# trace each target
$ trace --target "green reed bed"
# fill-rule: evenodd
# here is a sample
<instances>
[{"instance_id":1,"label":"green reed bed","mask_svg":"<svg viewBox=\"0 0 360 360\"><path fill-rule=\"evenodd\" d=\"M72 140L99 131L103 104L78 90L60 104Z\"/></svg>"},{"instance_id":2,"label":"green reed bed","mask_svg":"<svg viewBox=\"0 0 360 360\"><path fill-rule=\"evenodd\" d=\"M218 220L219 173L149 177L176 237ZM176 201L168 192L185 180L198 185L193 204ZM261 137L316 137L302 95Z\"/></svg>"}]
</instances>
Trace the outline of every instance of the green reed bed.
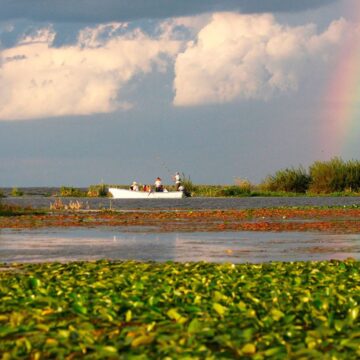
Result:
<instances>
[{"instance_id":1,"label":"green reed bed","mask_svg":"<svg viewBox=\"0 0 360 360\"><path fill-rule=\"evenodd\" d=\"M339 261L253 264L167 263L111 262L106 261L25 265L3 265L0 274L0 353L3 359L81 358L96 359L104 358L125 359L283 359L354 359L360 356L359 304L360 300L360 262L352 260Z\"/></svg>"},{"instance_id":2,"label":"green reed bed","mask_svg":"<svg viewBox=\"0 0 360 360\"><path fill-rule=\"evenodd\" d=\"M25 215L35 215L42 214L46 213L46 210L38 209L34 209L30 207L21 207L16 205L4 204L0 202L0 217L18 216Z\"/></svg>"}]
</instances>

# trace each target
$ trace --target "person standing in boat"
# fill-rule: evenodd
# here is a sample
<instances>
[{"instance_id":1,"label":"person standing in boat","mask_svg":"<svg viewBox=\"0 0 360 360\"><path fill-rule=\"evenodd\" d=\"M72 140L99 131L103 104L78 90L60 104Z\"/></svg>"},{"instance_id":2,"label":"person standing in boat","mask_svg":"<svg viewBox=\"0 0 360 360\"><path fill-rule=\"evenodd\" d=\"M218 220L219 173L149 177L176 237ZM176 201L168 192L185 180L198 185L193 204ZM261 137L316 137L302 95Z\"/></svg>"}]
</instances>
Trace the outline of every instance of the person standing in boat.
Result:
<instances>
[{"instance_id":1,"label":"person standing in boat","mask_svg":"<svg viewBox=\"0 0 360 360\"><path fill-rule=\"evenodd\" d=\"M154 184L155 186L155 192L163 192L163 186L161 180L161 178L159 177L157 177Z\"/></svg>"},{"instance_id":2,"label":"person standing in boat","mask_svg":"<svg viewBox=\"0 0 360 360\"><path fill-rule=\"evenodd\" d=\"M181 185L181 178L179 172L176 172L175 176L173 178L175 182L175 185L176 191L179 191L179 189Z\"/></svg>"},{"instance_id":3,"label":"person standing in boat","mask_svg":"<svg viewBox=\"0 0 360 360\"><path fill-rule=\"evenodd\" d=\"M134 181L130 187L130 190L135 191L139 191L139 187L136 181Z\"/></svg>"}]
</instances>

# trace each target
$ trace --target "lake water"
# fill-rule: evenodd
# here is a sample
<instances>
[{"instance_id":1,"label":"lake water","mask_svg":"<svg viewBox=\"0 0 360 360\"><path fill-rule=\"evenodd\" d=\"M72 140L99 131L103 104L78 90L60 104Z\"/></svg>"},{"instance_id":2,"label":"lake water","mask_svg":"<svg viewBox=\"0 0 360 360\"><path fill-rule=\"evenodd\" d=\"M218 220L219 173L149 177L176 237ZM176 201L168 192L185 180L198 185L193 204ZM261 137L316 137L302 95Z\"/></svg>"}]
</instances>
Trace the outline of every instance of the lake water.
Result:
<instances>
[{"instance_id":1,"label":"lake water","mask_svg":"<svg viewBox=\"0 0 360 360\"><path fill-rule=\"evenodd\" d=\"M20 230L0 230L0 262L6 263L17 262L71 261L80 260L110 259L115 260L166 261L170 260L182 262L191 261L226 262L237 263L252 262L319 260L342 259L350 257L360 260L360 234L345 235L303 232L224 232L162 233L146 232L146 228L139 228L135 231L129 232L112 228L101 228L91 229L76 228L72 229Z\"/></svg>"},{"instance_id":2,"label":"lake water","mask_svg":"<svg viewBox=\"0 0 360 360\"><path fill-rule=\"evenodd\" d=\"M130 210L141 209L145 210L174 209L236 209L259 208L266 208L288 206L295 206L299 207L306 206L360 206L360 197L245 197L243 198L196 198L174 199L167 200L161 199L130 199L130 200L102 198L62 198L63 203L67 204L71 201L80 201L86 207L93 209L115 209ZM13 204L23 206L31 206L35 208L48 208L57 198L53 197L35 196L28 196L24 197L8 197L1 200L5 203Z\"/></svg>"}]
</instances>

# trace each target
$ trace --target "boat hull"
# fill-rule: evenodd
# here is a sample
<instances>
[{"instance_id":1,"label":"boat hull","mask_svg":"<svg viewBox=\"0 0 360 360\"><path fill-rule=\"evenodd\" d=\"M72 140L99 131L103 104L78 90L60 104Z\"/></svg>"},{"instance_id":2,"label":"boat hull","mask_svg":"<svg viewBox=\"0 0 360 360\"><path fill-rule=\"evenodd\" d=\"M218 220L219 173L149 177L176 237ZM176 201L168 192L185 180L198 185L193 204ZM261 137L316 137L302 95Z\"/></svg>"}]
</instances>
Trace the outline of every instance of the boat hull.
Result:
<instances>
[{"instance_id":1,"label":"boat hull","mask_svg":"<svg viewBox=\"0 0 360 360\"><path fill-rule=\"evenodd\" d=\"M114 199L179 199L185 197L183 192L182 191L170 192L152 192L134 191L123 189L113 188L109 188L109 191Z\"/></svg>"}]
</instances>

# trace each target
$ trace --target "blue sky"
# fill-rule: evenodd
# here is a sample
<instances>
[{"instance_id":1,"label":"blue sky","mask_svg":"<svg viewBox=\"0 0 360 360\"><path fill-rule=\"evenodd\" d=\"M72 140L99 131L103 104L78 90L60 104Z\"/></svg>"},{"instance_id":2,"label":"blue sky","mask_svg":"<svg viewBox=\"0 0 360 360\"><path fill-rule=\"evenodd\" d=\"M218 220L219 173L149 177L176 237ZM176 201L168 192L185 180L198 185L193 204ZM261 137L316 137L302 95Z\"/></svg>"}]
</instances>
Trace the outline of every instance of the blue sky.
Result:
<instances>
[{"instance_id":1,"label":"blue sky","mask_svg":"<svg viewBox=\"0 0 360 360\"><path fill-rule=\"evenodd\" d=\"M324 138L325 121L320 110L332 101L325 97L327 85L339 61L343 44L358 41L360 28L354 12L358 0L250 1L243 0L203 1L140 0L126 1L105 0L101 2L89 0L44 2L39 0L0 0L0 186L83 186L103 182L107 183L152 182L157 175L170 182L170 172L180 171L190 176L194 182L232 184L238 176L256 183L277 170L289 166L308 165L317 160L327 160L334 156L360 158L357 140L360 129L356 123L346 144L339 149Z\"/></svg>"}]
</instances>

